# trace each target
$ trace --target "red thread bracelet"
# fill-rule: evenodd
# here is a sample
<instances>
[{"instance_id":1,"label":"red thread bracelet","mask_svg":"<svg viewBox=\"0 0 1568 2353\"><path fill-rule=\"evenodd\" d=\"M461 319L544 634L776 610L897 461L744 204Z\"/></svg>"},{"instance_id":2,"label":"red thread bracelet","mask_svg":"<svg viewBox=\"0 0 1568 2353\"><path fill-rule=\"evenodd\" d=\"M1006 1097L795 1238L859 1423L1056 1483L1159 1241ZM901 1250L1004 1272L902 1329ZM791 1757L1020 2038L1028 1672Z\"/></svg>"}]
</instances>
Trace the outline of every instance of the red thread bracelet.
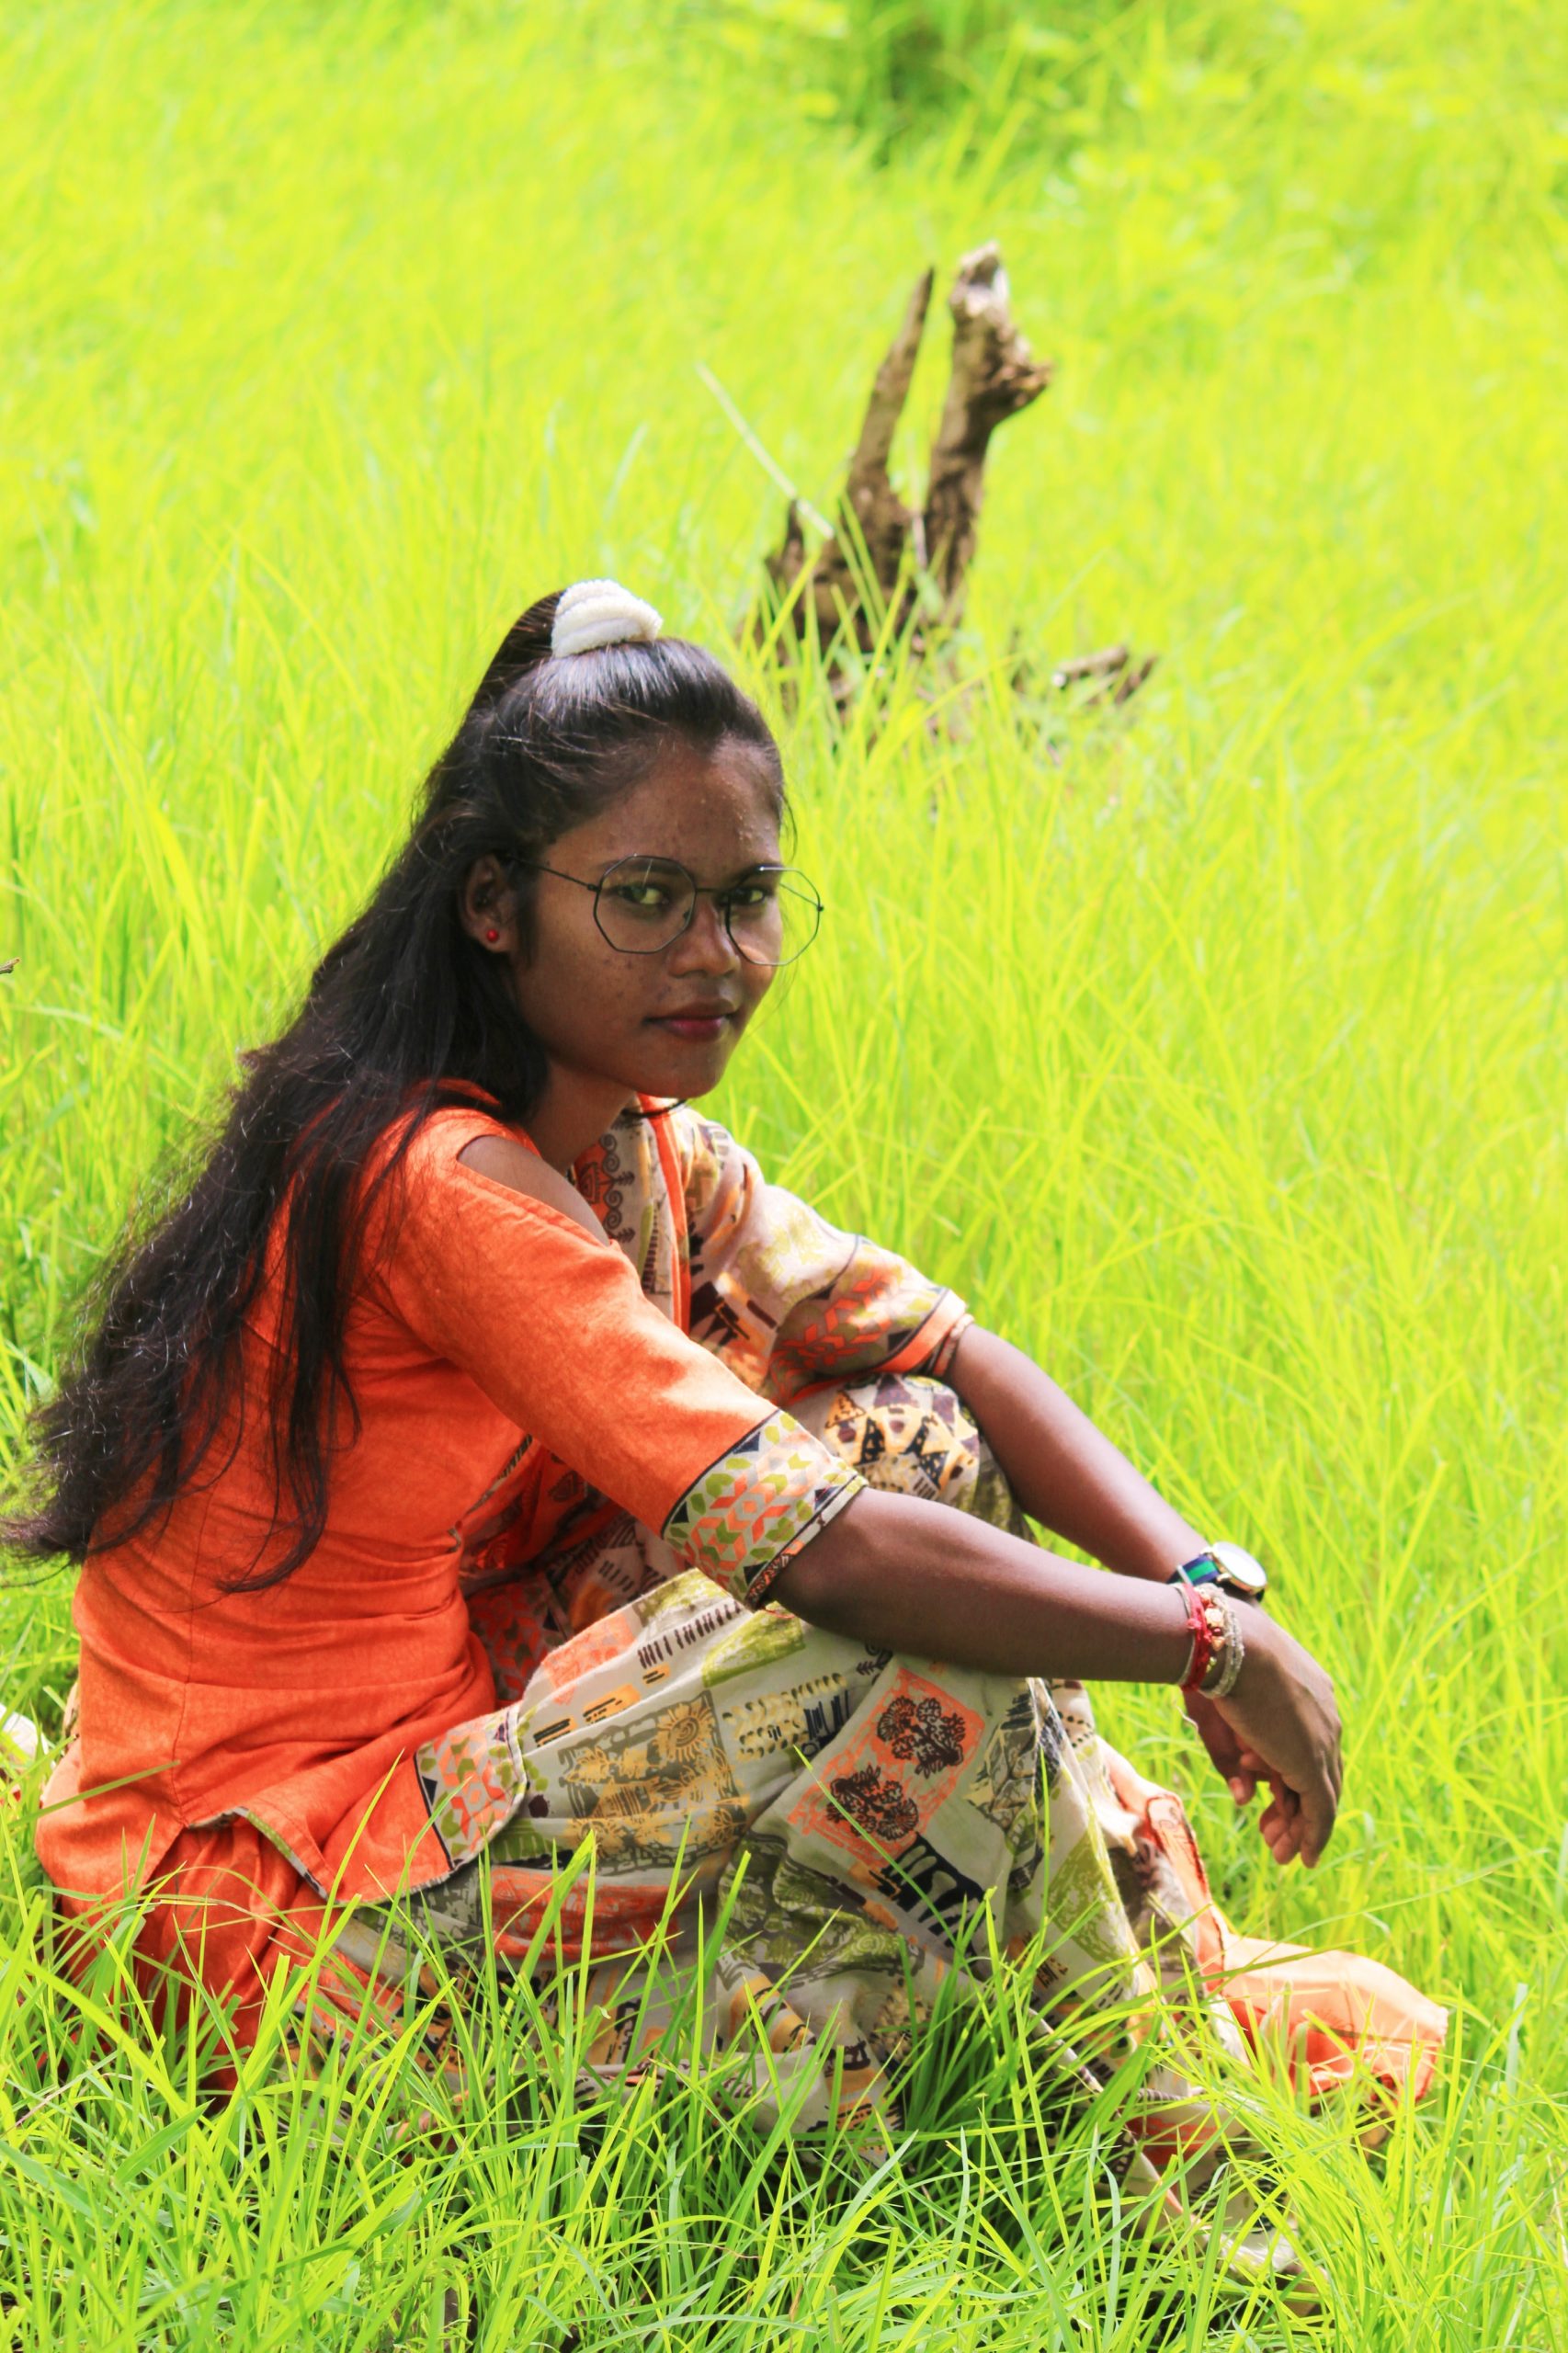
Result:
<instances>
[{"instance_id":1,"label":"red thread bracelet","mask_svg":"<svg viewBox=\"0 0 1568 2353\"><path fill-rule=\"evenodd\" d=\"M1192 1650L1187 1670L1178 1687L1184 1691L1199 1689L1209 1673L1222 1630L1210 1618L1204 1593L1184 1580L1187 1626L1192 1639Z\"/></svg>"}]
</instances>

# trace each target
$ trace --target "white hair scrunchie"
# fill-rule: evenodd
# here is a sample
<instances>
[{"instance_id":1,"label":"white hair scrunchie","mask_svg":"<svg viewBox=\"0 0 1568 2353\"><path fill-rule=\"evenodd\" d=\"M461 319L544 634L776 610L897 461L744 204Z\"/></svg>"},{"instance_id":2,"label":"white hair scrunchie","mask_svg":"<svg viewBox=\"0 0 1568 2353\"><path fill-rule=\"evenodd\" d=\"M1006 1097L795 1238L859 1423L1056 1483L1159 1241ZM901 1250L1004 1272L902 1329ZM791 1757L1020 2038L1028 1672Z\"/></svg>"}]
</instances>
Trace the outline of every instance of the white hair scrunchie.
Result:
<instances>
[{"instance_id":1,"label":"white hair scrunchie","mask_svg":"<svg viewBox=\"0 0 1568 2353\"><path fill-rule=\"evenodd\" d=\"M581 580L564 590L559 598L551 631L551 654L558 658L629 642L653 642L661 634L662 618L653 607L611 579Z\"/></svg>"}]
</instances>

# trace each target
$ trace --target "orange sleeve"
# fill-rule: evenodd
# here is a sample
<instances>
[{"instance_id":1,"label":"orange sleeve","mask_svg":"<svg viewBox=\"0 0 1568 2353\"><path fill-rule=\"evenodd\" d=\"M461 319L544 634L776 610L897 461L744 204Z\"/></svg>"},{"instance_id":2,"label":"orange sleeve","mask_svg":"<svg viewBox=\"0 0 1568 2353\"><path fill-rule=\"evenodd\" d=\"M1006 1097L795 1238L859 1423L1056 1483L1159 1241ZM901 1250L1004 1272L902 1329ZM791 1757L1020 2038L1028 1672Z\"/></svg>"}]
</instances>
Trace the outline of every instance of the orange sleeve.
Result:
<instances>
[{"instance_id":1,"label":"orange sleeve","mask_svg":"<svg viewBox=\"0 0 1568 2353\"><path fill-rule=\"evenodd\" d=\"M564 1215L463 1165L458 1155L479 1134L513 1132L483 1115L449 1111L426 1122L404 1158L376 1282L389 1307L426 1348L460 1368L511 1421L646 1526L658 1530L687 1566L699 1569L742 1600L756 1599L804 1543L861 1488L860 1477L783 1411L770 1410L730 1369L684 1334L645 1298L624 1252Z\"/></svg>"}]
</instances>

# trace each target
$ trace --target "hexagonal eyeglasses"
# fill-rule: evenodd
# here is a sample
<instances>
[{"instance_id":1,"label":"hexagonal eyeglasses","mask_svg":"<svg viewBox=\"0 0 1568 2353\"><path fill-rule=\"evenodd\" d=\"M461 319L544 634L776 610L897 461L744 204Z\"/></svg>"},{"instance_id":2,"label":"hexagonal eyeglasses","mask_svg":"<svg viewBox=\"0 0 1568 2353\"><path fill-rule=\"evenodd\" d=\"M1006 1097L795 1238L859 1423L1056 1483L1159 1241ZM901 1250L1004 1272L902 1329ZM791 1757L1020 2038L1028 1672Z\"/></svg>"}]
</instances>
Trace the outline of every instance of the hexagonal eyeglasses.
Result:
<instances>
[{"instance_id":1,"label":"hexagonal eyeglasses","mask_svg":"<svg viewBox=\"0 0 1568 2353\"><path fill-rule=\"evenodd\" d=\"M595 883L540 861L517 860L518 868L552 875L593 893L595 923L609 945L624 954L653 954L668 947L690 926L699 896L715 900L730 938L741 956L754 964L776 968L791 963L815 938L824 909L814 887L801 870L761 864L725 886L701 886L680 862L650 856L631 856L617 862Z\"/></svg>"}]
</instances>

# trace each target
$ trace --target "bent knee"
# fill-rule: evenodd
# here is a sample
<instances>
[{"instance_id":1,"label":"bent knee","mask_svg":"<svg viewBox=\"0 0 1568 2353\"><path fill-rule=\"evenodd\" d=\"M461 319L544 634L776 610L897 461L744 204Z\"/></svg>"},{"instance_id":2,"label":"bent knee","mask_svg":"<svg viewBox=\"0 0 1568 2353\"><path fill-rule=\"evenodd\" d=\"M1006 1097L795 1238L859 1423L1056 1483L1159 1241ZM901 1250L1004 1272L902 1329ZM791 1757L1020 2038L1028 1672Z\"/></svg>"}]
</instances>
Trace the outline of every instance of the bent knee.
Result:
<instances>
[{"instance_id":1,"label":"bent knee","mask_svg":"<svg viewBox=\"0 0 1568 2353\"><path fill-rule=\"evenodd\" d=\"M1006 1524L1017 1514L1008 1488L978 1425L956 1392L945 1382L924 1375L883 1372L833 1389L823 1389L790 1404L790 1413L833 1449L873 1487L936 1501Z\"/></svg>"}]
</instances>

